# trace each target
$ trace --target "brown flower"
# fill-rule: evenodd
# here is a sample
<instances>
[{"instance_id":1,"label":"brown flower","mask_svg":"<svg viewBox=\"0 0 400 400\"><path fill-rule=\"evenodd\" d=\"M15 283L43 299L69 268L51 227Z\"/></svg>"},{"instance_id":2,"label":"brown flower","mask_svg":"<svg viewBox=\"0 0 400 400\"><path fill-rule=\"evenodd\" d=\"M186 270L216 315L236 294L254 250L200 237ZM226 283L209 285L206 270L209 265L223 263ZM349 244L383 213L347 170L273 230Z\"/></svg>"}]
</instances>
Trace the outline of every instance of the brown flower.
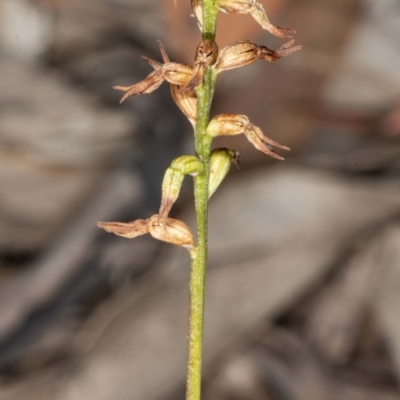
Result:
<instances>
[{"instance_id":1,"label":"brown flower","mask_svg":"<svg viewBox=\"0 0 400 400\"><path fill-rule=\"evenodd\" d=\"M258 60L258 59L272 62L291 54L301 49L301 46L293 47L294 41L293 39L285 44L279 50L272 50L265 46L260 46L250 41L240 41L227 46L221 50L215 65L215 71L218 73L223 71L242 67L250 64Z\"/></svg>"},{"instance_id":2,"label":"brown flower","mask_svg":"<svg viewBox=\"0 0 400 400\"><path fill-rule=\"evenodd\" d=\"M276 36L284 38L292 37L296 32L292 29L283 28L274 26L269 20L265 11L262 5L254 0L216 0L215 4L221 11L229 13L242 14L251 14L255 21L264 29Z\"/></svg>"},{"instance_id":3,"label":"brown flower","mask_svg":"<svg viewBox=\"0 0 400 400\"><path fill-rule=\"evenodd\" d=\"M135 95L151 93L159 87L165 80L174 85L186 86L191 81L193 74L193 68L183 64L169 62L169 59L161 42L158 41L164 62L163 64L144 56L142 56L155 70L142 81L131 86L114 86L114 89L126 92L121 101L121 103L129 97Z\"/></svg>"},{"instance_id":4,"label":"brown flower","mask_svg":"<svg viewBox=\"0 0 400 400\"><path fill-rule=\"evenodd\" d=\"M207 39L203 39L200 43L196 49L195 62L191 79L187 85L189 89L193 89L201 83L205 72L206 68L215 64L218 56L218 47L215 41Z\"/></svg>"},{"instance_id":5,"label":"brown flower","mask_svg":"<svg viewBox=\"0 0 400 400\"><path fill-rule=\"evenodd\" d=\"M250 122L247 116L243 115L229 114L220 114L213 118L210 122L207 128L207 134L211 137L221 136L225 135L229 136L238 135L243 133L252 144L259 150L272 157L280 160L284 160L284 158L278 155L272 148L275 147L289 151L290 149L267 137L263 133L261 129L251 123Z\"/></svg>"},{"instance_id":6,"label":"brown flower","mask_svg":"<svg viewBox=\"0 0 400 400\"><path fill-rule=\"evenodd\" d=\"M129 223L111 222L98 222L97 225L102 228L111 233L128 238L134 238L149 233L156 239L176 245L185 247L190 250L193 248L194 244L192 233L185 223L176 219L168 218L162 219L157 213L148 219L144 220L137 220Z\"/></svg>"}]
</instances>

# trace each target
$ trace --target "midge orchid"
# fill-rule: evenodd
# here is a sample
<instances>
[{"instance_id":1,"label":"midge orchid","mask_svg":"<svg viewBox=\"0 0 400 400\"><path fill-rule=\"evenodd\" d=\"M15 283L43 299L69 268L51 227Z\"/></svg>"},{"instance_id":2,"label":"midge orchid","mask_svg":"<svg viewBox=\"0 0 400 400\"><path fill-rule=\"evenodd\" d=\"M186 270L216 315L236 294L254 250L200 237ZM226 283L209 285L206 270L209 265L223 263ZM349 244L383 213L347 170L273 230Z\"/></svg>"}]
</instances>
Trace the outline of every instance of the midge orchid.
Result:
<instances>
[{"instance_id":1,"label":"midge orchid","mask_svg":"<svg viewBox=\"0 0 400 400\"><path fill-rule=\"evenodd\" d=\"M262 5L254 0L191 0L192 8L202 34L202 39L197 47L193 66L171 62L161 42L159 42L162 59L162 63L143 56L154 70L145 79L131 86L115 86L114 88L125 92L121 102L134 95L148 94L154 91L166 80L170 85L172 98L194 128L195 146L195 154L177 157L166 170L162 184L162 194L159 212L148 218L126 223L118 222L98 222L98 226L111 233L131 239L148 233L156 239L186 248L190 252L191 265L189 317L189 333L187 383L187 400L200 400L203 328L205 273L206 272L207 252L208 200L218 188L228 173L232 163L239 164L239 153L231 149L223 148L211 149L213 138L222 135L228 136L244 134L255 148L276 159L283 160L273 149L289 150L290 149L265 136L260 128L252 124L247 116L238 114L219 114L210 121L209 117L216 79L221 72L243 67L260 60L272 62L287 56L299 50L302 46L295 46L292 39L275 51L247 40L233 43L219 50L215 40L217 16L219 12L251 15L261 27L272 34L281 38L291 38L295 34L295 30L277 27L271 24ZM187 174L193 176L197 230L196 241L187 225L182 221L171 218L169 214L179 195L182 183Z\"/></svg>"}]
</instances>

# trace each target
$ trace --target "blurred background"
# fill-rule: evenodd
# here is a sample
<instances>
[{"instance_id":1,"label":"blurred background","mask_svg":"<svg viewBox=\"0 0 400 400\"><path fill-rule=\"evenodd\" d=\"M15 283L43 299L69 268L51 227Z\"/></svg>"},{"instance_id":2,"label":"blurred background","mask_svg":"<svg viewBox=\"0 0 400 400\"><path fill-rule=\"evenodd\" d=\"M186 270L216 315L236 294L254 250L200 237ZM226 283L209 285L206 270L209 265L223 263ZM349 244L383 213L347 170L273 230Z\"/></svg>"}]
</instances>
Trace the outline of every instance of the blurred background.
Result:
<instances>
[{"instance_id":1,"label":"blurred background","mask_svg":"<svg viewBox=\"0 0 400 400\"><path fill-rule=\"evenodd\" d=\"M131 98L119 106L120 93L113 90L112 85L130 85L143 79L152 69L139 55L161 60L156 39L163 41L171 60L191 64L200 35L187 0L118 0L0 0L0 400L184 400L187 323L189 260L187 252L144 236L132 241L107 234L96 227L97 220L132 221L158 212L162 175L174 157L194 153L191 126L172 101L167 83L153 94ZM203 399L208 400L400 400L400 2L396 0L262 0L272 23L298 30L296 41L304 50L272 64L260 62L219 76L213 113L243 113L269 137L293 148L284 163L269 159L241 137L217 140L214 146L227 146L241 152L241 170L233 168L210 204L210 249L207 292ZM284 42L262 30L249 16L219 16L217 41L220 46L246 39L278 49ZM192 184L188 179L171 214L193 226Z\"/></svg>"}]
</instances>

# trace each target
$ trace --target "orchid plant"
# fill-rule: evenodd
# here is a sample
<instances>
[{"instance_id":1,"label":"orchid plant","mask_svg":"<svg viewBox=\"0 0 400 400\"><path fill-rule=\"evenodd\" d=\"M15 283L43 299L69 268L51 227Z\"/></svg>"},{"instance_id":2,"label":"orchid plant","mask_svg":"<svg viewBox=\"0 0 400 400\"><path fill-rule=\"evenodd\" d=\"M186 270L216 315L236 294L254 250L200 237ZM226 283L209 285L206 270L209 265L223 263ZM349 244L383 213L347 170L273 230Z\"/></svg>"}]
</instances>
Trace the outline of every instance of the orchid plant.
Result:
<instances>
[{"instance_id":1,"label":"orchid plant","mask_svg":"<svg viewBox=\"0 0 400 400\"><path fill-rule=\"evenodd\" d=\"M210 120L210 112L216 79L221 72L246 66L260 60L272 62L298 51L302 46L294 46L294 30L277 27L271 24L262 5L254 0L191 0L192 8L202 35L202 39L196 50L193 66L171 62L161 42L159 42L162 63L143 56L154 70L144 80L131 86L116 86L115 89L125 92L121 102L134 95L147 94L154 91L166 80L170 85L172 98L193 127L195 140L195 154L182 156L175 159L166 171L162 184L162 196L159 212L148 218L126 223L120 222L98 222L98 226L111 233L131 239L148 233L156 239L186 248L189 252L191 261L189 320L189 339L187 379L187 400L200 400L202 355L205 277L207 261L208 202L228 173L232 163L239 164L239 153L231 149L223 148L211 149L212 142L215 137L223 135L229 136L244 134L255 148L278 160L284 160L274 149L288 150L290 149L265 136L260 128L252 124L246 115L220 114ZM250 14L261 27L276 36L290 40L276 51L246 40L231 44L220 50L215 40L217 16L219 12L241 14ZM186 175L192 175L194 182L194 193L197 227L197 237L196 242L188 226L182 221L169 217L172 206L178 198L182 183Z\"/></svg>"}]
</instances>

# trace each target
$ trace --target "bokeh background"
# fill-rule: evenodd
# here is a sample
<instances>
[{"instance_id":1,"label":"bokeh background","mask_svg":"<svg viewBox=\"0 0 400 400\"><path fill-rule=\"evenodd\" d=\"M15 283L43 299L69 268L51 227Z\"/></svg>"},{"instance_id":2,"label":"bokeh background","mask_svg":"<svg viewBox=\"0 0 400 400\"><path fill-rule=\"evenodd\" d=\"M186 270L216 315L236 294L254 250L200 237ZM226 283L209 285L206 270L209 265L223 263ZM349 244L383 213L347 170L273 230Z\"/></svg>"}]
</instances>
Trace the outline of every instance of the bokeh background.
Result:
<instances>
[{"instance_id":1,"label":"bokeh background","mask_svg":"<svg viewBox=\"0 0 400 400\"><path fill-rule=\"evenodd\" d=\"M200 35L187 0L122 0L0 0L0 400L184 400L189 261L187 252L144 236L133 241L112 236L95 227L98 220L128 221L150 216L159 209L161 179L172 158L193 152L193 136L189 124L173 103L166 83L153 94L132 98L119 106L120 93L111 86L137 83L151 71L141 55L161 60L156 40L162 40L172 60L191 64ZM396 0L262 0L273 23L298 30L296 41L304 50L272 64L262 62L220 75L213 112L244 113L268 136L293 148L284 163L269 159L239 136L215 142L241 152L241 170L233 169L210 203L210 250L207 292L203 399L208 400L400 400L400 2ZM220 46L245 38L275 49L284 43L259 28L250 16L220 16L217 39ZM187 180L172 215L193 226L192 183Z\"/></svg>"}]
</instances>

